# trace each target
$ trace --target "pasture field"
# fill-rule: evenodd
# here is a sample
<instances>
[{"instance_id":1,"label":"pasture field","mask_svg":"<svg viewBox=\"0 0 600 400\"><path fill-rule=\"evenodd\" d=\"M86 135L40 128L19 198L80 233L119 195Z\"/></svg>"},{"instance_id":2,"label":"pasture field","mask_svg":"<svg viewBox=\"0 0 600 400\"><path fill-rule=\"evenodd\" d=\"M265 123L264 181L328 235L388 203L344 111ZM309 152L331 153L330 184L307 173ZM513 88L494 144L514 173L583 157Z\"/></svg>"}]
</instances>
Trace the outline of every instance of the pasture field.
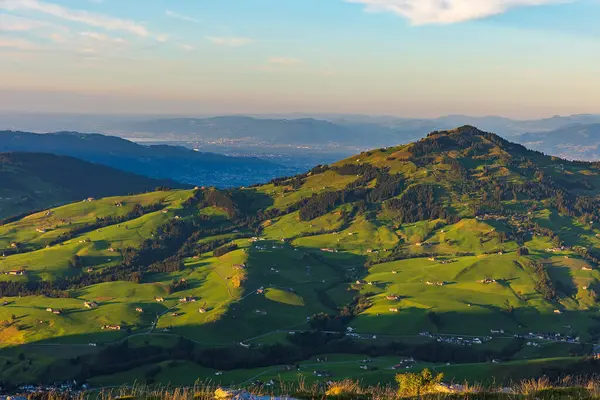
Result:
<instances>
[{"instance_id":1,"label":"pasture field","mask_svg":"<svg viewBox=\"0 0 600 400\"><path fill-rule=\"evenodd\" d=\"M600 245L598 214L597 167L566 164L567 171L590 181L561 202L556 199L568 192L532 178L546 174L556 182L565 181L564 170L553 168L553 161L483 134L453 132L434 134L422 142L393 148L373 150L299 176L256 187L225 190L207 189L169 191L82 201L24 217L0 226L0 355L0 381L20 384L45 379L86 381L97 387L137 382L191 384L198 378L239 385L257 380L297 380L299 372L310 382L349 378L371 383L392 381L396 371L389 368L412 357L411 371L429 366L456 380L481 380L490 374L508 380L539 374L558 365L569 366L593 354L600 339L598 249ZM451 142L431 145L440 134ZM315 376L322 369L332 376ZM373 360L361 368L368 354ZM524 166L527 158L538 164Z\"/></svg>"}]
</instances>

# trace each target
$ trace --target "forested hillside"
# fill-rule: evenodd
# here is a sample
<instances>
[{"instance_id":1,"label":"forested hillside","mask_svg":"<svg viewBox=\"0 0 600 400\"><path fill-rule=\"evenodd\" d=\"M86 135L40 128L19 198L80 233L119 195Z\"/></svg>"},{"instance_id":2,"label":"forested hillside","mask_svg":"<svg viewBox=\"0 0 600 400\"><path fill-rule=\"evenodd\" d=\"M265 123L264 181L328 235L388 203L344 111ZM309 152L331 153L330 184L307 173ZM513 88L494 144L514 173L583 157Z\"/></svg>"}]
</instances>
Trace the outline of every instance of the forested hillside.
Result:
<instances>
[{"instance_id":1,"label":"forested hillside","mask_svg":"<svg viewBox=\"0 0 600 400\"><path fill-rule=\"evenodd\" d=\"M220 154L193 151L184 147L163 145L145 146L117 137L98 134L87 134L75 132L62 132L42 134L10 131L0 131L0 152L40 152L75 157L86 161L104 165L134 173L161 179L170 179L188 184L223 187L241 186L259 182L265 182L274 177L288 172L288 169L267 161L250 157L230 157Z\"/></svg>"},{"instance_id":2,"label":"forested hillside","mask_svg":"<svg viewBox=\"0 0 600 400\"><path fill-rule=\"evenodd\" d=\"M101 197L130 194L153 191L158 187L183 188L187 185L164 179L160 180L121 171L105 166L90 163L70 157L41 153L0 153L0 219L6 218L43 209L90 197Z\"/></svg>"},{"instance_id":3,"label":"forested hillside","mask_svg":"<svg viewBox=\"0 0 600 400\"><path fill-rule=\"evenodd\" d=\"M492 377L498 382L543 374L586 373L596 368L591 359L600 336L599 306L600 218L600 164L568 161L550 157L469 126L450 131L434 132L418 142L370 151L295 176L275 179L268 184L230 190L204 189L167 191L75 203L0 225L0 247L5 249L0 265L0 337L4 347L0 352L0 380L12 383L76 379L96 387L135 382L189 384L199 378L226 384L296 380L299 373L310 383L350 377L369 383L392 381L398 369L412 371L431 366L451 379L479 381Z\"/></svg>"}]
</instances>

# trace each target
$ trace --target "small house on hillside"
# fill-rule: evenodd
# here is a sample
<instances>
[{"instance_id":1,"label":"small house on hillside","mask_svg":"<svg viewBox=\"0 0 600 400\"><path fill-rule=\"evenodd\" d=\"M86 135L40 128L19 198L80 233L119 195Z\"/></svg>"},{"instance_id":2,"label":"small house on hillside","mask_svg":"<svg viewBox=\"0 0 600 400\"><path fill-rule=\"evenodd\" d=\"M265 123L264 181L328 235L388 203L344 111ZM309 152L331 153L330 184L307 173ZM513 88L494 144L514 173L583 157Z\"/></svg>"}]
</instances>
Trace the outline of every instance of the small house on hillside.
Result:
<instances>
[{"instance_id":1,"label":"small house on hillside","mask_svg":"<svg viewBox=\"0 0 600 400\"><path fill-rule=\"evenodd\" d=\"M326 252L332 253L336 253L337 251L337 250L329 248L322 248L321 251Z\"/></svg>"},{"instance_id":2,"label":"small house on hillside","mask_svg":"<svg viewBox=\"0 0 600 400\"><path fill-rule=\"evenodd\" d=\"M91 302L85 301L84 304L85 307L91 309L97 308L98 306L98 304L96 302L90 301Z\"/></svg>"},{"instance_id":3,"label":"small house on hillside","mask_svg":"<svg viewBox=\"0 0 600 400\"><path fill-rule=\"evenodd\" d=\"M447 283L443 282L435 282L427 281L426 284L430 286L443 286Z\"/></svg>"},{"instance_id":4,"label":"small house on hillside","mask_svg":"<svg viewBox=\"0 0 600 400\"><path fill-rule=\"evenodd\" d=\"M103 327L102 325L102 330L114 330L119 331L121 330L121 326L119 325L104 325Z\"/></svg>"},{"instance_id":5,"label":"small house on hillside","mask_svg":"<svg viewBox=\"0 0 600 400\"><path fill-rule=\"evenodd\" d=\"M20 269L16 270L13 270L9 271L9 275L22 276L27 274L27 271L24 269Z\"/></svg>"},{"instance_id":6,"label":"small house on hillside","mask_svg":"<svg viewBox=\"0 0 600 400\"><path fill-rule=\"evenodd\" d=\"M158 302L163 302L165 301L163 297L155 297L155 300Z\"/></svg>"}]
</instances>

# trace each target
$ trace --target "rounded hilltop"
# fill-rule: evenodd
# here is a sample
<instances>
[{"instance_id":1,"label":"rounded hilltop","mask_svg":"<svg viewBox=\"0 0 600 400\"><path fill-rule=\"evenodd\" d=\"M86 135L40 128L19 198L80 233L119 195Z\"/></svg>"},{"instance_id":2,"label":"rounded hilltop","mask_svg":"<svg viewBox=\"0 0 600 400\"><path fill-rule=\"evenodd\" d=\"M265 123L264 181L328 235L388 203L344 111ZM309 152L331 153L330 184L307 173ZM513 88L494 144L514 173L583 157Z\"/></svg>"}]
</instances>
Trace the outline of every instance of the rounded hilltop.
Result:
<instances>
[{"instance_id":1,"label":"rounded hilltop","mask_svg":"<svg viewBox=\"0 0 600 400\"><path fill-rule=\"evenodd\" d=\"M435 133L415 143L369 150L330 165L320 165L301 175L275 179L265 185L223 190L207 187L82 201L6 221L0 228L0 248L4 254L0 268L0 338L14 346L0 354L0 381L19 384L71 380L86 381L97 388L145 378L145 383L189 382L199 378L213 378L217 384L245 383L262 373L261 380L295 380L299 372L316 381L340 376L391 382L398 367L434 365L453 379L475 376L475 368L496 377L498 362L503 369L501 379L540 375L559 356L561 367L585 368L581 357L590 354L598 337L596 329L600 283L600 165L553 160L470 125ZM36 344L64 349L49 360ZM369 354L385 354L366 363Z\"/></svg>"}]
</instances>

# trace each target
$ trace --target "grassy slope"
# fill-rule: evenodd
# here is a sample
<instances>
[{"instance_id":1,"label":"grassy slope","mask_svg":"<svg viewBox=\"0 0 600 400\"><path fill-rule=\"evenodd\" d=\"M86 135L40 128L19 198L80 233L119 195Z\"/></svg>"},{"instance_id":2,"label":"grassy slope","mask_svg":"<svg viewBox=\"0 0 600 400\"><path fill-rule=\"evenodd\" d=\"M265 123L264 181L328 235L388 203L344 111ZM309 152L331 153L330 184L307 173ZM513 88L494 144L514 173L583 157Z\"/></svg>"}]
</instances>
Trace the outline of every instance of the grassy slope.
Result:
<instances>
[{"instance_id":1,"label":"grassy slope","mask_svg":"<svg viewBox=\"0 0 600 400\"><path fill-rule=\"evenodd\" d=\"M75 158L41 153L0 153L0 180L2 184L0 188L0 218L4 218L50 207L89 197L98 197L151 191L159 186L182 187L186 186L167 180L159 180L118 170L113 168L84 161Z\"/></svg>"},{"instance_id":2,"label":"grassy slope","mask_svg":"<svg viewBox=\"0 0 600 400\"><path fill-rule=\"evenodd\" d=\"M405 340L417 340L420 331L462 335L487 335L491 329L503 329L508 332L555 331L587 337L599 307L584 288L600 279L600 272L581 269L592 266L574 252L549 253L544 250L553 246L547 237L528 237L529 257L517 257L517 242L501 242L494 233L511 230L507 223L466 218L453 225L444 220L397 224L395 214L384 206L355 215L349 223L342 221L340 211L350 209L349 203L311 221L300 221L296 211L264 222L260 241L250 242L247 238L235 240L240 249L217 258L210 252L185 260L183 269L176 273L156 275L140 284L121 282L96 285L76 291L70 299L50 299L35 297L7 299L10 304L0 308L0 320L10 321L13 313L18 321L0 330L2 344L48 342L63 344L109 343L127 334L102 332L99 326L109 323L131 326L134 334L148 332L156 319L154 334L141 336L156 343L178 333L205 346L222 346L237 342L257 344L286 343L285 331L306 328L306 318L318 312L334 313L359 293L370 294L373 305L350 323L357 331ZM32 274L25 278L2 275L2 279L53 279L74 273L67 265L73 253L81 256L86 266L101 268L118 263L118 256L107 249L138 245L160 225L177 214L187 218L198 212L218 222L228 219L225 212L213 207L197 210L181 210L182 202L192 194L187 190L99 200L91 203L77 203L52 210L51 215L36 214L0 227L0 247L7 247L13 240L40 246L68 228L59 222L66 219L75 225L93 221L99 216L122 215L135 204L166 203L169 213L156 212L119 226L109 226L81 236L92 240L82 244L79 237L46 249L7 257L0 261L0 272L27 265ZM418 166L408 159L407 146L363 153L339 163L358 162L390 167L390 171L401 173L409 185L416 183L436 184L447 191L441 201L463 215L477 196L458 198L451 189L451 182L440 178L448 169L443 163ZM284 208L320 192L339 190L358 178L329 171L308 176L300 188L266 185L247 190L270 196L273 208ZM540 205L531 220L560 232L569 245L599 246L598 230ZM546 263L553 280L572 292L558 303L544 300L535 289L537 278L526 266L530 258ZM214 371L181 363L170 367L167 361L158 377L161 382L190 383L191 377L211 377ZM400 249L416 258L378 264L365 270L363 264ZM96 379L97 384L131 381L144 375L145 368ZM544 357L565 355L564 347L549 346L536 352L524 351L516 357ZM235 372L226 378L238 382L274 368ZM170 283L184 278L190 283L187 290L171 294L166 291ZM353 364L346 369L340 367L337 376L369 377ZM492 167L492 175L518 181L523 179L514 172ZM476 179L487 179L483 171L489 161L472 161ZM505 201L504 206L525 212L532 203L527 201ZM463 378L480 367L456 366L452 376ZM83 300L98 300L100 307L94 310L83 309ZM58 317L44 311L46 307L65 308L66 314ZM233 233L199 239L201 243L234 237ZM15 368L0 373L0 379L16 378ZM599 172L573 168L572 174L590 176ZM350 283L359 278L371 283L354 289ZM183 305L177 299L193 295L198 301ZM499 282L486 285L476 282L488 277ZM429 286L425 282L447 282L445 286ZM44 235L35 231L37 227L51 228ZM397 301L386 300L388 294L401 296ZM281 373L277 368L264 376L275 376ZM238 263L247 265L245 270L233 269ZM40 363L48 362L46 356L36 355ZM322 248L337 249L337 253L322 252ZM165 298L164 304L153 301L156 296ZM18 380L35 375L35 368ZM114 207L115 200L125 203L123 207ZM565 311L561 316L552 312L558 308ZM255 293L260 286L266 289L264 294ZM136 306L145 309L142 314L135 312ZM429 259L431 253L437 254L436 260ZM244 230L248 238L255 234ZM18 331L17 325L28 327ZM416 245L425 241L429 246Z\"/></svg>"}]
</instances>

